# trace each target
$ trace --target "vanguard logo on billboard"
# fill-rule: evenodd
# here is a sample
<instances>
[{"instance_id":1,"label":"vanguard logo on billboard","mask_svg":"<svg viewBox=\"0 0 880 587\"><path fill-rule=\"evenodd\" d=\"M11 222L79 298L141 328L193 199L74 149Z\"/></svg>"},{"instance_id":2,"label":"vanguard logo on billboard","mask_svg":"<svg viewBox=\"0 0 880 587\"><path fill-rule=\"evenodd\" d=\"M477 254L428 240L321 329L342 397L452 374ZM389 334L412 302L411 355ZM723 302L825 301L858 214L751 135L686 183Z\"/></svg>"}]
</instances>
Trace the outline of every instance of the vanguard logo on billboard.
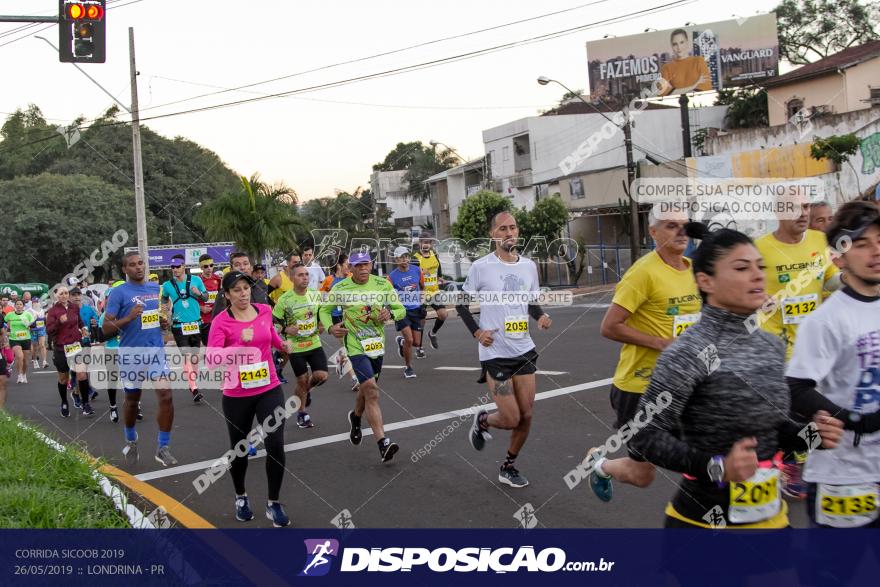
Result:
<instances>
[{"instance_id":1,"label":"vanguard logo on billboard","mask_svg":"<svg viewBox=\"0 0 880 587\"><path fill-rule=\"evenodd\" d=\"M587 42L588 70L591 99L604 101L613 106L620 106L639 96L643 89L662 95L671 95L696 91L716 90L746 85L777 75L778 71L778 44L775 12L737 20L723 21Z\"/></svg>"}]
</instances>

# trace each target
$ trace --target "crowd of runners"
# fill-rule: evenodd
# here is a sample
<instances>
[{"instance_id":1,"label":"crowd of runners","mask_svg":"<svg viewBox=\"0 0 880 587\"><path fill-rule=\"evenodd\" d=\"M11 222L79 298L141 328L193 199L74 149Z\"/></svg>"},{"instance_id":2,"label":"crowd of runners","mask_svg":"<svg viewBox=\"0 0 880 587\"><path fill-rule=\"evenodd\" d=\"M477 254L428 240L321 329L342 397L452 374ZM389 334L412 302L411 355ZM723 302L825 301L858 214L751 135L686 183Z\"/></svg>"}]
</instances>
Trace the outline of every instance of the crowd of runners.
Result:
<instances>
[{"instance_id":1,"label":"crowd of runners","mask_svg":"<svg viewBox=\"0 0 880 587\"><path fill-rule=\"evenodd\" d=\"M775 231L755 240L730 228L713 231L688 219L650 216L648 225L655 247L624 272L598 334L623 345L609 394L618 429L627 430L627 457L610 459L604 446L589 447L583 464L599 507L614 507L613 481L645 488L653 482L657 467L682 475L665 511L667 527L779 528L789 526L785 496L805 502L813 524L837 528L880 525L880 211L875 203L844 203L833 215L828 204L802 204L798 218L780 221ZM352 409L346 415L351 445L361 445L363 425L372 428L381 462L391 461L400 447L385 434L379 381L386 351L385 325L392 322L397 332L393 347L404 362L403 378L417 378L418 360L427 358L424 342L437 351L448 311L439 294L444 285L442 266L427 234L416 245L393 250L395 267L387 277L377 275L371 253L359 249L339 256L331 267L320 267L310 246L289 255L272 279L244 253L234 253L223 270L208 254L199 258L199 276L188 270L183 256L173 258L167 282L146 273L143 259L135 252L122 256L123 281L114 282L97 302L76 287L58 286L50 303L18 298L3 299L3 357L0 361L0 402L5 401L7 371L14 365L18 383L27 383L28 368L46 368L51 347L62 417L71 416L70 402L86 417L93 416L98 389L107 389L109 420L119 422L118 391L122 390L123 455L138 459L141 390L153 388L158 398L156 460L165 467L178 463L170 448L174 412L172 389L185 388L194 404L204 402L206 380L222 391L222 408L233 453L230 465L238 521L254 518L245 484L249 458L261 442L267 452L267 517L278 527L290 524L279 498L284 472L284 421L289 418L300 428L312 428L317 418L344 416L311 412L317 388L328 383L331 367L354 393ZM497 480L516 489L530 484L515 463L528 438L533 416L538 352L529 330L551 328L552 320L538 302L540 291L537 264L517 252L519 228L513 215L502 211L489 220L493 250L472 264L454 310L474 339L482 377L498 409L475 411L468 437L474 449L483 451L494 429L511 431ZM107 385L97 386L82 358L97 345L108 369ZM291 411L283 389L287 363L293 375ZM498 292L511 295L486 303Z\"/></svg>"}]
</instances>

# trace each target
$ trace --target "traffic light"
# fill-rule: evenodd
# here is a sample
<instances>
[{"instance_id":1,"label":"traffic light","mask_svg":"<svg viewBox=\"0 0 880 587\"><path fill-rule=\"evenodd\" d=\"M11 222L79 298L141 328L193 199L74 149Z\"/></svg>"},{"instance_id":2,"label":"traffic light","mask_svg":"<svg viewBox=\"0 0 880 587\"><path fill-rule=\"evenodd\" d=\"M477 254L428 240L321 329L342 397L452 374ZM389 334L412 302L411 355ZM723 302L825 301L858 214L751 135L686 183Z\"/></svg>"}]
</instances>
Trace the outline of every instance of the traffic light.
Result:
<instances>
[{"instance_id":1,"label":"traffic light","mask_svg":"<svg viewBox=\"0 0 880 587\"><path fill-rule=\"evenodd\" d=\"M106 0L59 0L59 57L61 62L90 63L105 63L106 51L106 22L105 18Z\"/></svg>"}]
</instances>

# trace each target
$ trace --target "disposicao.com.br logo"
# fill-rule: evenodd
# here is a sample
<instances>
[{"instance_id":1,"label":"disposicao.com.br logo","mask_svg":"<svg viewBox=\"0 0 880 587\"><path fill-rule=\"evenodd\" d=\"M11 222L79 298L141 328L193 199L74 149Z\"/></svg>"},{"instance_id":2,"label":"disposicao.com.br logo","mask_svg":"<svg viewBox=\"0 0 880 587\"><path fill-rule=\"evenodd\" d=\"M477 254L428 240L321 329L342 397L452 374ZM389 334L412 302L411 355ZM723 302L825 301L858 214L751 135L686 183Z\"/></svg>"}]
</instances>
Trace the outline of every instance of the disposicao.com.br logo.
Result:
<instances>
[{"instance_id":1,"label":"disposicao.com.br logo","mask_svg":"<svg viewBox=\"0 0 880 587\"><path fill-rule=\"evenodd\" d=\"M446 547L432 549L417 547L397 547L375 548L345 547L341 553L340 572L410 572L414 570L426 569L432 572L492 572L496 573L577 571L582 572L610 572L615 563L602 558L598 561L567 561L565 550L558 548L545 548L537 552L533 546L521 546L517 548L507 547L496 548L478 547L467 547L458 549ZM305 540L308 554L306 564L299 576L314 576L326 574L331 566L327 556L337 556L338 544L334 539Z\"/></svg>"}]
</instances>

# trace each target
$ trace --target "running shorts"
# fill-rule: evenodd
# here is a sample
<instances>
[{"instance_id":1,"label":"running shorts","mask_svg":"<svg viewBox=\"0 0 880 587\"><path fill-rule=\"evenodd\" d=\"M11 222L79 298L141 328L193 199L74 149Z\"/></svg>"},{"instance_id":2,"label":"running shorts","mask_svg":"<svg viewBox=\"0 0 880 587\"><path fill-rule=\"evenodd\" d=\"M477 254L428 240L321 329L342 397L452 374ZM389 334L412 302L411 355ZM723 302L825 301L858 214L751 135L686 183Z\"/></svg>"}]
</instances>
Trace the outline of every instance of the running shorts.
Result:
<instances>
[{"instance_id":1,"label":"running shorts","mask_svg":"<svg viewBox=\"0 0 880 587\"><path fill-rule=\"evenodd\" d=\"M397 331L400 331L409 326L414 331L419 333L422 329L422 321L426 316L426 310L424 306L420 306L418 309L407 309L404 318L395 322Z\"/></svg>"},{"instance_id":2,"label":"running shorts","mask_svg":"<svg viewBox=\"0 0 880 587\"><path fill-rule=\"evenodd\" d=\"M172 334L176 344L179 349L189 348L194 349L198 349L201 344L201 333L188 335L183 335L181 325L172 326Z\"/></svg>"},{"instance_id":3,"label":"running shorts","mask_svg":"<svg viewBox=\"0 0 880 587\"><path fill-rule=\"evenodd\" d=\"M328 371L328 364L326 355L322 347L303 352L289 354L289 360L294 373L295 377L299 377L307 373L310 367L313 373L317 371Z\"/></svg>"},{"instance_id":4,"label":"running shorts","mask_svg":"<svg viewBox=\"0 0 880 587\"><path fill-rule=\"evenodd\" d=\"M478 383L485 383L487 375L496 381L506 381L514 376L535 374L537 368L536 363L539 355L534 348L520 356L509 358L497 358L484 361L481 361L482 372Z\"/></svg>"},{"instance_id":5,"label":"running shorts","mask_svg":"<svg viewBox=\"0 0 880 587\"><path fill-rule=\"evenodd\" d=\"M359 383L362 383L372 378L378 379L381 372L383 360L383 355L372 359L363 354L348 357Z\"/></svg>"}]
</instances>

